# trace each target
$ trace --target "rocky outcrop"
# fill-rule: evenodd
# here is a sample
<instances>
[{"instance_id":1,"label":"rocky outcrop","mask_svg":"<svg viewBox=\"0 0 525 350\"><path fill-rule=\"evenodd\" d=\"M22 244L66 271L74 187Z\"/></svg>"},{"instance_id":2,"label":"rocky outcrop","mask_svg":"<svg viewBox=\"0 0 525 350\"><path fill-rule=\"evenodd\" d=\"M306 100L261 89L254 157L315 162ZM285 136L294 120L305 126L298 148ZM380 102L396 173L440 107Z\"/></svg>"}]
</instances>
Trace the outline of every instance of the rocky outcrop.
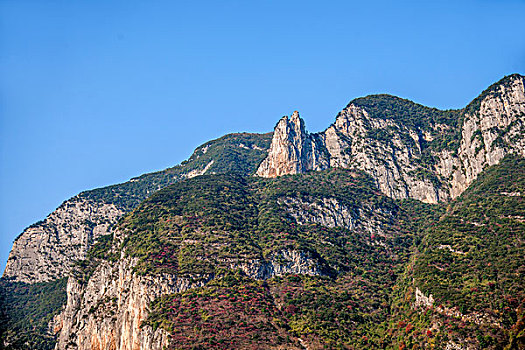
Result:
<instances>
[{"instance_id":1,"label":"rocky outcrop","mask_svg":"<svg viewBox=\"0 0 525 350\"><path fill-rule=\"evenodd\" d=\"M415 299L416 299L413 305L414 308L432 308L432 310L440 314L455 318L460 319L464 322L468 322L473 323L479 325L489 325L500 328L501 324L497 318L492 315L485 313L477 312L473 312L466 314L461 313L457 307L447 307L442 305L436 306L434 304L434 299L432 295L426 296L416 286Z\"/></svg>"},{"instance_id":2,"label":"rocky outcrop","mask_svg":"<svg viewBox=\"0 0 525 350\"><path fill-rule=\"evenodd\" d=\"M447 198L447 194L427 177L421 176L427 170L420 160L422 147L425 141L420 131L408 127L389 119L372 118L364 108L351 104L337 116L336 122L325 131L325 139L332 159L331 166L337 167L353 168L365 171L374 178L379 189L388 196L398 199L413 198L430 203L434 203ZM384 134L384 137L377 137L376 134Z\"/></svg>"},{"instance_id":3,"label":"rocky outcrop","mask_svg":"<svg viewBox=\"0 0 525 350\"><path fill-rule=\"evenodd\" d=\"M283 276L287 274L300 274L314 276L319 276L328 275L328 267L323 264L309 252L287 249L272 253L266 260L257 259L231 262L230 269L240 269L248 276L252 278L262 280L271 278L277 276Z\"/></svg>"},{"instance_id":4,"label":"rocky outcrop","mask_svg":"<svg viewBox=\"0 0 525 350\"><path fill-rule=\"evenodd\" d=\"M286 210L295 220L300 225L316 223L328 227L342 227L351 230L356 229L359 214L350 208L341 204L336 198L323 198L317 201L306 201L301 199L288 197L279 199L278 202L286 208Z\"/></svg>"},{"instance_id":5,"label":"rocky outcrop","mask_svg":"<svg viewBox=\"0 0 525 350\"><path fill-rule=\"evenodd\" d=\"M388 196L398 199L412 198L431 203L456 197L463 192L484 168L497 163L508 153L525 154L525 101L524 76L514 75L504 79L479 100L475 101L459 115L463 116L460 145L455 152L445 149L429 153L435 159L429 164L423 157L423 151L440 131L451 129L449 125L434 123L423 127L409 126L399 121L394 117L372 116L365 107L352 103L339 113L334 124L321 133L309 134L304 130L304 123L296 111L290 119L284 117L277 124L269 153L256 172L257 176L268 177L322 170L331 167L360 169L371 175L375 180L379 189Z\"/></svg>"},{"instance_id":6,"label":"rocky outcrop","mask_svg":"<svg viewBox=\"0 0 525 350\"><path fill-rule=\"evenodd\" d=\"M168 343L168 334L162 329L153 329L149 326L142 326L142 322L147 318L150 302L161 295L185 291L192 287L201 285L205 282L198 282L195 286L187 279L178 278L174 275L140 276L133 272L133 266L135 262L129 259L122 259L116 265L106 261L98 267L85 285L81 284L73 278L68 279L67 294L67 303L64 310L54 322L55 328L59 333L56 349L71 349L86 350L97 349L136 350L163 349Z\"/></svg>"},{"instance_id":7,"label":"rocky outcrop","mask_svg":"<svg viewBox=\"0 0 525 350\"><path fill-rule=\"evenodd\" d=\"M435 155L438 160L436 167L437 173L444 178L449 179L451 197L454 198L460 195L477 177L486 167L497 164L507 153L515 153L525 157L525 80L524 76L514 75L506 83L494 86L492 91L479 101L479 106L475 110L465 113L461 134L461 140L457 155L451 155L447 150Z\"/></svg>"},{"instance_id":8,"label":"rocky outcrop","mask_svg":"<svg viewBox=\"0 0 525 350\"><path fill-rule=\"evenodd\" d=\"M87 251L99 236L108 234L109 230L124 213L114 205L75 197L65 202L44 220L29 227L16 239L9 256L3 278L8 278L14 281L32 283L52 280L63 277L70 271L72 262L76 260L85 259Z\"/></svg>"},{"instance_id":9,"label":"rocky outcrop","mask_svg":"<svg viewBox=\"0 0 525 350\"><path fill-rule=\"evenodd\" d=\"M365 109L351 104L338 115L335 123L323 132L311 135L304 132L300 143L294 144L297 138L285 134L292 129L285 127L287 118L282 118L275 130L270 152L259 168L256 174L265 177L271 177L305 172L311 170L323 170L329 167L350 168L362 170L372 175L381 191L391 197L396 198L414 198L427 202L435 203L442 198L448 198L447 192L441 189L429 180L417 176L424 171L422 166L416 163L420 156L421 147L418 133L392 121L375 118L371 118ZM370 139L370 130L396 130L403 130L404 133L414 135L408 142L401 137L402 133L394 133L386 140ZM315 144L316 147L305 147L304 144ZM303 120L299 119L298 125L304 125ZM288 152L299 149L303 152Z\"/></svg>"},{"instance_id":10,"label":"rocky outcrop","mask_svg":"<svg viewBox=\"0 0 525 350\"><path fill-rule=\"evenodd\" d=\"M184 292L190 289L203 286L214 277L213 275L180 277L175 274L166 274L141 276L132 271L137 260L126 258L121 258L116 264L108 261L102 262L84 285L80 283L73 277L69 278L67 288L67 303L61 314L53 320L52 326L58 337L57 350L83 350L100 349L123 350L161 350L169 345L169 334L161 328L154 329L143 322L147 319L150 303L162 295ZM322 264L309 253L295 250L283 250L273 254L268 260L248 260L241 262L232 262L230 268L243 270L246 275L256 279L266 279L291 273L314 275L325 275Z\"/></svg>"},{"instance_id":11,"label":"rocky outcrop","mask_svg":"<svg viewBox=\"0 0 525 350\"><path fill-rule=\"evenodd\" d=\"M394 213L384 208L372 207L368 205L356 208L346 206L335 198L331 197L319 198L316 200L312 198L308 200L289 197L278 198L278 203L292 216L299 225L312 224L318 224L332 228L337 227L364 232L374 235L385 236L384 227L388 224L393 222Z\"/></svg>"},{"instance_id":12,"label":"rocky outcrop","mask_svg":"<svg viewBox=\"0 0 525 350\"><path fill-rule=\"evenodd\" d=\"M274 132L272 142L268 155L258 168L256 175L266 177L274 177L289 174L294 174L303 173L310 169L324 169L328 167L328 163L322 153L323 149L321 139L316 135L311 135L306 132L304 122L296 110L290 118L286 116L281 119L277 124Z\"/></svg>"}]
</instances>

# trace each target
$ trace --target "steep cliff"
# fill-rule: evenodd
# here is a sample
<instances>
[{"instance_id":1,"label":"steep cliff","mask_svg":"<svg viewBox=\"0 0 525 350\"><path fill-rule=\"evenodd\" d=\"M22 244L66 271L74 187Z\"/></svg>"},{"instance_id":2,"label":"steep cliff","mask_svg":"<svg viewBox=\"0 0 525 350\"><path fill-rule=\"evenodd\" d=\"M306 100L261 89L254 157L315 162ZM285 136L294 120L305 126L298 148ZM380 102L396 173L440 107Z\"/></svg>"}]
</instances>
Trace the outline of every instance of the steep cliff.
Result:
<instances>
[{"instance_id":1,"label":"steep cliff","mask_svg":"<svg viewBox=\"0 0 525 350\"><path fill-rule=\"evenodd\" d=\"M46 281L62 278L64 273L69 273L72 261L85 259L87 251L100 236L108 234L110 229L122 215L124 211L113 204L98 202L79 197L75 197L65 202L44 220L29 227L15 241L6 266L4 277L12 277L16 281L30 283Z\"/></svg>"},{"instance_id":2,"label":"steep cliff","mask_svg":"<svg viewBox=\"0 0 525 350\"><path fill-rule=\"evenodd\" d=\"M269 154L256 171L257 176L270 177L336 167L362 170L373 176L379 189L392 198L412 198L431 203L454 198L461 194L485 167L496 164L508 153L525 154L525 98L524 77L516 74L506 77L492 86L464 109L457 111L441 111L418 105L410 101L386 95L376 95L354 100L337 115L335 123L321 133L309 134L304 130L304 122L295 111L291 119L283 118L276 126Z\"/></svg>"},{"instance_id":3,"label":"steep cliff","mask_svg":"<svg viewBox=\"0 0 525 350\"><path fill-rule=\"evenodd\" d=\"M322 153L322 145L321 140L317 138L315 134L308 134L305 130L304 121L299 117L299 113L296 110L289 119L286 115L277 124L274 131L272 142L268 155L257 170L256 175L267 177L274 177L289 174L294 174L303 173L310 169L322 170L328 167L328 163Z\"/></svg>"}]
</instances>

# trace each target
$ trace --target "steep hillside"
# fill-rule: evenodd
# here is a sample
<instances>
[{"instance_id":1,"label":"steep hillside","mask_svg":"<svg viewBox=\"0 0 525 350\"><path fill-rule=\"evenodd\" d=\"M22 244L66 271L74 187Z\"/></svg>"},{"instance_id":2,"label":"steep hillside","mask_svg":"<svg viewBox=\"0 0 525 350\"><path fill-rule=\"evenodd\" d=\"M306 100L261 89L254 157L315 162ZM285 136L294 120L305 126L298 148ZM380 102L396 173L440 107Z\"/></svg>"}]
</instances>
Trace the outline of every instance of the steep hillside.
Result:
<instances>
[{"instance_id":1,"label":"steep hillside","mask_svg":"<svg viewBox=\"0 0 525 350\"><path fill-rule=\"evenodd\" d=\"M84 192L66 201L45 219L30 226L15 240L3 277L0 282L0 349L5 344L7 349L49 349L53 347L56 340L54 336L54 325L49 325L49 321L61 311L66 299L66 280L74 263L93 256L87 253L94 243L107 241L107 235L125 213L131 210L152 193L172 183L197 176L204 173L215 173L252 174L265 155L270 142L271 134L251 134L241 133L227 135L199 146L188 160L177 166L158 172L140 176L125 183ZM58 330L61 324L56 324Z\"/></svg>"},{"instance_id":2,"label":"steep hillside","mask_svg":"<svg viewBox=\"0 0 525 350\"><path fill-rule=\"evenodd\" d=\"M96 343L103 347L122 340L119 335L128 333L127 343L120 348L132 348L133 344L161 348L167 339L181 339L171 344L176 348L192 348L196 343L205 348L222 348L227 341L230 348L254 346L260 341L300 348L300 343L338 345L359 344L355 336L377 323L386 321L388 314L388 295L417 237L417 233L409 230L408 215L391 199L377 192L371 178L364 173L333 170L271 180L221 175L197 177L171 186L156 193L123 220L115 232L111 243L95 246L97 255L81 266L68 284L68 303L62 317L58 349L90 349ZM230 329L235 322L242 322L233 338ZM152 315L146 319L150 302L154 301ZM158 339L145 345L145 339Z\"/></svg>"},{"instance_id":3,"label":"steep hillside","mask_svg":"<svg viewBox=\"0 0 525 350\"><path fill-rule=\"evenodd\" d=\"M272 134L253 134L241 133L227 135L199 146L188 160L179 165L159 172L142 175L125 183L83 192L63 203L44 220L30 226L19 235L15 241L2 278L20 282L31 283L49 281L62 277L69 272L72 261L86 258L86 252L99 237L109 233L111 228L123 214L133 209L143 200L156 191L178 181L207 173L235 173L245 175L252 174L265 155Z\"/></svg>"},{"instance_id":4,"label":"steep hillside","mask_svg":"<svg viewBox=\"0 0 525 350\"><path fill-rule=\"evenodd\" d=\"M169 347L174 349L275 348L301 349L346 348L447 348L451 349L518 348L523 347L523 265L525 233L522 195L525 176L525 159L509 156L498 165L490 168L460 197L447 206L427 205L414 200L395 201L377 191L371 178L363 173L334 169L267 180L229 176L203 176L173 185L155 194L124 219L109 242L96 245L91 260L79 266L74 278L68 281L68 303L60 318L59 349L104 347L117 343L120 349Z\"/></svg>"},{"instance_id":5,"label":"steep hillside","mask_svg":"<svg viewBox=\"0 0 525 350\"><path fill-rule=\"evenodd\" d=\"M394 303L395 316L390 325L390 330L398 345L410 348L416 343L425 348L435 343L439 348L446 344L448 349L495 349L500 348L525 349L525 200L525 158L507 156L501 163L486 170L457 200L450 204L445 215L425 231L425 236L399 284Z\"/></svg>"}]
</instances>

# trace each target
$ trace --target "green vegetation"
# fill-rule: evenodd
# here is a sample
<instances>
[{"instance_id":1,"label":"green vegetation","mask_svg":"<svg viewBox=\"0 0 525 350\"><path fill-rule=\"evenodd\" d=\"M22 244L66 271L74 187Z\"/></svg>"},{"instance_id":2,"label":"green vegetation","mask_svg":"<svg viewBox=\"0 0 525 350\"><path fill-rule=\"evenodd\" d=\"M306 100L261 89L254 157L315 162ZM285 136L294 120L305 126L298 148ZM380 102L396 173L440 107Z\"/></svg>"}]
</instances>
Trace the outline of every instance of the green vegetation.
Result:
<instances>
[{"instance_id":1,"label":"green vegetation","mask_svg":"<svg viewBox=\"0 0 525 350\"><path fill-rule=\"evenodd\" d=\"M525 204L523 197L525 190L525 159L509 155L497 166L489 168L455 201L450 204L445 215L424 232L425 236L406 272L406 276L399 283L393 307L396 311L390 326L391 333L396 335L398 343L410 347L417 343L423 348L433 343L442 344L460 339L480 348L521 348L525 346L524 326L525 316L525 267L523 263L525 255ZM416 310L412 308L416 286L427 296L432 294L435 301L434 307L427 310ZM413 330L408 335L402 327L395 327L396 322L410 323ZM454 311L467 316L464 320L451 316ZM433 328L431 337L426 336L424 331Z\"/></svg>"},{"instance_id":2,"label":"green vegetation","mask_svg":"<svg viewBox=\"0 0 525 350\"><path fill-rule=\"evenodd\" d=\"M501 91L501 87L508 87L512 80L516 78L523 77L519 74L515 73L504 77L497 82L491 85L486 89L471 102L464 108L464 112L471 114L476 113L479 109L482 101L486 98L490 96L497 96Z\"/></svg>"},{"instance_id":3,"label":"green vegetation","mask_svg":"<svg viewBox=\"0 0 525 350\"><path fill-rule=\"evenodd\" d=\"M146 323L156 328L160 326L169 331L171 335L171 349L253 349L270 348L274 346L284 347L294 343L284 328L280 320L281 314L274 304L273 296L267 283L246 278L242 274L230 272L219 279L215 279L204 288L199 288L183 293L162 297L157 300L152 304L153 310L150 314Z\"/></svg>"},{"instance_id":4,"label":"green vegetation","mask_svg":"<svg viewBox=\"0 0 525 350\"><path fill-rule=\"evenodd\" d=\"M384 94L378 94L355 99L349 103L365 109L371 117L383 119L392 119L399 122L406 127L415 128L423 130L430 130L433 125L439 123L455 128L460 110L447 110L445 111L434 108L427 107L413 102L407 99L403 99L395 96Z\"/></svg>"},{"instance_id":5,"label":"green vegetation","mask_svg":"<svg viewBox=\"0 0 525 350\"><path fill-rule=\"evenodd\" d=\"M498 166L490 168L459 198L446 206L425 204L412 200L394 202L375 192L365 175L338 170L269 179L234 179L227 177L205 179L208 184L218 181L233 191L247 191L242 197L251 199L248 206L254 210L241 212L249 228L245 233L253 255L266 260L274 252L288 247L308 251L326 267L322 276L288 275L269 279L264 282L251 280L238 271L227 289L218 289L227 268L218 260L207 260L209 277L215 276L211 283L199 289L160 298L152 306L154 311L148 321L150 325L163 327L174 335L173 348L187 348L193 340L210 348L234 348L240 344L249 348L254 344L253 332L260 328L272 346L298 345L299 338L318 348L363 348L412 349L441 348L450 342L486 348L518 348L524 345L524 273L523 266L525 230L523 220L525 209L521 194L525 193L525 162L523 158L509 156ZM284 213L278 198L295 198L310 203L326 197L338 198L346 207L361 210L370 205L373 213L381 208L393 214L388 225L391 229L376 242L363 232L328 228L317 225L295 225L295 221ZM225 226L208 226L201 221L192 228L207 237L228 225L235 226L231 216L236 212L231 210L227 214L216 212L205 215ZM258 286L259 291L250 290L250 298L265 298L264 313L255 316L249 313L250 299L244 298L248 286ZM434 295L434 306L427 309L414 307L416 286L426 295ZM171 205L179 206L176 215L184 215L184 204L170 195L179 184L165 190L164 199L152 197L149 201L166 204L169 198L174 198ZM221 320L247 331L235 334L236 343L229 343ZM198 210L207 205L196 195L191 203L200 203ZM237 242L223 239L224 251ZM453 315L455 311L466 316L463 320ZM189 328L189 324L198 324L197 331ZM222 329L216 336L210 329ZM220 196L215 196L219 204L225 199ZM170 206L164 206L165 216L169 211ZM230 300L227 305L219 295Z\"/></svg>"},{"instance_id":6,"label":"green vegetation","mask_svg":"<svg viewBox=\"0 0 525 350\"><path fill-rule=\"evenodd\" d=\"M200 289L160 298L151 306L154 310L147 322L151 325L167 329L177 341L173 347L185 349L194 343L204 348L232 348L257 344L253 336L259 331L274 346L298 342L298 338L333 348L375 346L386 343L375 325L388 322L389 295L410 254L411 247L420 240L421 225L442 210L416 201L406 201L401 205L378 192L369 176L340 169L332 169L327 171L269 179L219 175L198 177L171 186L153 195L122 221L120 229L128 235L121 247L128 255L140 258L135 271L144 274L168 272L204 281L215 276L211 283ZM298 199L305 203L319 202L326 198L334 198L355 214L358 220L377 220L384 223L384 232L380 235L362 230L349 230L342 228L330 228L315 224L298 225L285 209L284 198ZM320 276L311 277L296 275L270 279L266 283L254 281L236 272L235 284L225 289L218 288L229 268L251 259L263 264L270 259L283 259L279 252L290 249L305 252L309 259L318 262ZM249 300L240 297L248 292L258 300L265 300L263 311L252 315ZM224 325L247 331L237 333L229 340ZM214 333L211 329L223 330Z\"/></svg>"},{"instance_id":7,"label":"green vegetation","mask_svg":"<svg viewBox=\"0 0 525 350\"><path fill-rule=\"evenodd\" d=\"M66 300L66 290L67 278L53 281L30 284L0 280L0 337L6 345L4 349L30 349L41 350L54 349L55 339L48 331L48 324L60 311Z\"/></svg>"},{"instance_id":8,"label":"green vegetation","mask_svg":"<svg viewBox=\"0 0 525 350\"><path fill-rule=\"evenodd\" d=\"M250 259L266 260L284 250L298 250L310 253L312 257L317 257L325 273L331 275L339 271L360 270L365 269L360 261L365 260L370 264L388 260L389 265L398 259L382 249L371 248L370 241L382 242L390 250L396 244L411 246L411 235L396 238L398 227L386 228L383 236L375 236L363 231L354 232L341 228L329 228L315 224L299 226L278 201L284 198L298 198L307 202L321 201L325 198L336 198L356 215L360 211L365 218L386 222L399 210L392 200L376 191L371 179L363 174L351 173L343 170L333 169L328 171L295 176L286 176L273 180L225 175L202 176L173 185L156 193L122 221L120 229L127 234L121 248L129 255L140 259L135 269L140 273L175 272L181 274L207 276L234 263ZM360 259L364 254L367 259Z\"/></svg>"},{"instance_id":9,"label":"green vegetation","mask_svg":"<svg viewBox=\"0 0 525 350\"><path fill-rule=\"evenodd\" d=\"M414 349L445 348L447 344L493 349L525 349L525 201L525 159L509 155L498 165L485 170L462 196L447 204L429 205L413 200L395 201L379 193L372 178L363 173L339 169L268 179L251 177L266 154L272 134L231 134L199 146L187 162L166 170L141 176L125 183L81 193L79 197L115 204L129 213L118 223L119 241L113 234L101 237L89 252L87 260L76 262L73 275L79 282L86 283L101 261L116 262L123 253L138 260L134 271L141 275L169 273L203 285L186 292L163 296L154 301L146 325L167 330L172 335L172 349L278 348L301 347L305 341L313 349ZM368 130L369 139L391 144L394 135L399 135L406 144L416 144L407 128L417 129L422 147L418 167L412 175L440 184L433 171L433 152L445 149L456 152L460 137L459 131L465 114L478 111L482 98L497 93L500 85L509 84L509 76L485 91L465 109L442 111L388 95L375 95L353 100L352 104L362 107L374 118L392 119L402 125ZM66 281L62 280L31 285L0 280L0 338L10 344L7 348L52 349L55 341L46 327L64 304ZM327 199L333 200L348 213L350 221L362 224L356 229L324 226L307 218L316 217ZM287 256L291 251L300 252L304 270L311 275L286 274L269 278L274 263L286 267L290 262ZM415 306L417 288L435 301L432 306ZM259 271L261 280L253 280L237 268L249 266ZM188 172L206 169L208 175L186 179ZM430 134L432 141L424 141L423 134ZM304 218L302 225L295 218L298 214ZM484 140L479 132L471 137ZM499 130L500 140L507 131Z\"/></svg>"},{"instance_id":10,"label":"green vegetation","mask_svg":"<svg viewBox=\"0 0 525 350\"><path fill-rule=\"evenodd\" d=\"M257 167L266 155L266 151L270 145L272 133L262 134L237 133L226 135L218 139L210 141L197 148L189 159L174 167L158 172L146 174L124 183L82 192L79 197L114 204L118 207L128 211L133 209L143 200L160 189L184 179L184 175L192 171L201 171L209 165L207 173L219 173L249 175L255 173Z\"/></svg>"}]
</instances>

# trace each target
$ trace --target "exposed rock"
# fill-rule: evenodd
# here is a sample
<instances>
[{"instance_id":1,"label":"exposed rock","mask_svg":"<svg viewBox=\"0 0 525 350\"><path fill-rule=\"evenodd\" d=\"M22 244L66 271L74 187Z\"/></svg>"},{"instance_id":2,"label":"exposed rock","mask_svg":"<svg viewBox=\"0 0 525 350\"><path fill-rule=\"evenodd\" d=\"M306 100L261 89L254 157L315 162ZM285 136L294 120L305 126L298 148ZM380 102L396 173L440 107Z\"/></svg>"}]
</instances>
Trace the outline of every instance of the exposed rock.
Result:
<instances>
[{"instance_id":1,"label":"exposed rock","mask_svg":"<svg viewBox=\"0 0 525 350\"><path fill-rule=\"evenodd\" d=\"M328 198L304 200L297 198L285 197L287 198L280 198L278 201L295 220L299 225L310 224L319 224L328 227L341 227L350 230L357 230L369 233L373 235L385 236L384 225L393 220L393 213L384 208L375 208L369 207L351 208L342 204L335 198Z\"/></svg>"},{"instance_id":2,"label":"exposed rock","mask_svg":"<svg viewBox=\"0 0 525 350\"><path fill-rule=\"evenodd\" d=\"M168 343L168 334L162 329L153 330L150 326L140 326L148 314L150 302L160 295L185 291L192 287L203 285L203 281L194 283L173 275L140 276L134 273L132 268L135 262L129 259L122 259L116 264L104 261L95 271L86 285L82 285L73 278L68 279L67 293L68 299L64 310L59 317L61 326L56 349L97 349L136 350L163 349Z\"/></svg>"},{"instance_id":3,"label":"exposed rock","mask_svg":"<svg viewBox=\"0 0 525 350\"><path fill-rule=\"evenodd\" d=\"M183 175L183 177L188 178L192 178L197 176L204 175L210 168L213 165L214 161L215 160L211 160L203 169L196 169L191 171L186 174ZM206 152L204 151L203 151L204 153Z\"/></svg>"},{"instance_id":4,"label":"exposed rock","mask_svg":"<svg viewBox=\"0 0 525 350\"><path fill-rule=\"evenodd\" d=\"M246 260L240 263L236 261L230 265L230 269L240 269L248 276L255 279L268 279L277 276L282 276L286 274L299 274L317 276L327 275L327 268L322 264L308 252L293 250L282 250L271 255L268 260Z\"/></svg>"},{"instance_id":5,"label":"exposed rock","mask_svg":"<svg viewBox=\"0 0 525 350\"><path fill-rule=\"evenodd\" d=\"M88 248L95 242L98 237L108 234L111 226L122 216L123 212L114 205L82 199L75 197L70 200L66 201L43 221L28 227L15 241L9 256L3 277L19 282L33 283L61 278L70 271L72 261L85 259Z\"/></svg>"},{"instance_id":6,"label":"exposed rock","mask_svg":"<svg viewBox=\"0 0 525 350\"><path fill-rule=\"evenodd\" d=\"M429 307L433 306L434 300L434 299L432 295L426 296L416 287L415 296L416 302L415 300L414 307Z\"/></svg>"},{"instance_id":7,"label":"exposed rock","mask_svg":"<svg viewBox=\"0 0 525 350\"><path fill-rule=\"evenodd\" d=\"M474 323L478 325L489 325L497 327L501 327L501 324L496 317L485 313L477 312L472 312L467 314L463 314L455 307L448 307L441 305L434 307L434 300L432 294L427 297L416 286L415 297L416 301L414 303L414 308L424 308L435 307L432 309L437 313L458 319L460 319L464 322Z\"/></svg>"},{"instance_id":8,"label":"exposed rock","mask_svg":"<svg viewBox=\"0 0 525 350\"><path fill-rule=\"evenodd\" d=\"M323 198L322 201L313 202L309 202L296 198L283 198L278 201L279 203L285 206L288 213L295 219L298 224L306 224L317 223L329 227L343 227L350 230L355 230L358 214L351 209L341 204L334 198Z\"/></svg>"},{"instance_id":9,"label":"exposed rock","mask_svg":"<svg viewBox=\"0 0 525 350\"><path fill-rule=\"evenodd\" d=\"M270 149L267 158L262 162L255 175L266 177L274 177L289 174L295 174L302 173L310 169L323 169L328 167L327 161L322 155L322 143L320 138L315 135L308 134L305 130L304 121L299 117L299 113L295 111L290 118L286 116L282 118L276 125Z\"/></svg>"},{"instance_id":10,"label":"exposed rock","mask_svg":"<svg viewBox=\"0 0 525 350\"><path fill-rule=\"evenodd\" d=\"M485 97L480 103L479 110L472 113L466 113L462 128L462 136L457 158L452 158L448 153L439 157L441 165L437 167L438 174L446 178L451 177L450 184L450 191L452 198L459 196L477 177L486 167L496 164L508 153L515 153L525 156L525 77L515 76L506 84L501 84L496 87L494 92Z\"/></svg>"},{"instance_id":11,"label":"exposed rock","mask_svg":"<svg viewBox=\"0 0 525 350\"><path fill-rule=\"evenodd\" d=\"M291 118L283 117L276 126L269 154L259 167L255 175L268 177L322 170L331 167L360 169L370 174L376 181L378 188L387 195L395 199L412 198L431 203L457 197L465 190L485 167L496 164L508 153L518 153L525 156L525 98L524 77L515 75L497 86L479 102L479 107L464 114L459 149L455 152L445 149L433 153L434 163L431 167L422 161L422 152L426 143L434 139L430 131L407 126L393 119L373 117L364 108L351 103L339 113L334 124L321 133L309 135L305 130L303 121L295 111ZM430 128L436 132L450 128L443 124L432 124ZM380 132L389 137L373 138L372 134Z\"/></svg>"},{"instance_id":12,"label":"exposed rock","mask_svg":"<svg viewBox=\"0 0 525 350\"><path fill-rule=\"evenodd\" d=\"M213 276L193 276L181 277L174 274L169 274L140 276L132 271L136 261L128 258L119 260L117 264L105 262L98 266L84 286L71 277L68 281L67 292L67 303L63 311L50 325L59 333L56 350L75 349L81 350L100 349L125 350L162 350L169 344L169 335L161 328L154 330L149 326L142 325L149 312L149 305L153 300L162 295L182 292L205 285ZM268 261L254 260L231 264L231 269L241 269L249 276L256 279L266 279L291 273L314 275L325 275L323 267L310 253L293 250L283 250L272 255ZM117 232L116 237L122 236Z\"/></svg>"}]
</instances>

